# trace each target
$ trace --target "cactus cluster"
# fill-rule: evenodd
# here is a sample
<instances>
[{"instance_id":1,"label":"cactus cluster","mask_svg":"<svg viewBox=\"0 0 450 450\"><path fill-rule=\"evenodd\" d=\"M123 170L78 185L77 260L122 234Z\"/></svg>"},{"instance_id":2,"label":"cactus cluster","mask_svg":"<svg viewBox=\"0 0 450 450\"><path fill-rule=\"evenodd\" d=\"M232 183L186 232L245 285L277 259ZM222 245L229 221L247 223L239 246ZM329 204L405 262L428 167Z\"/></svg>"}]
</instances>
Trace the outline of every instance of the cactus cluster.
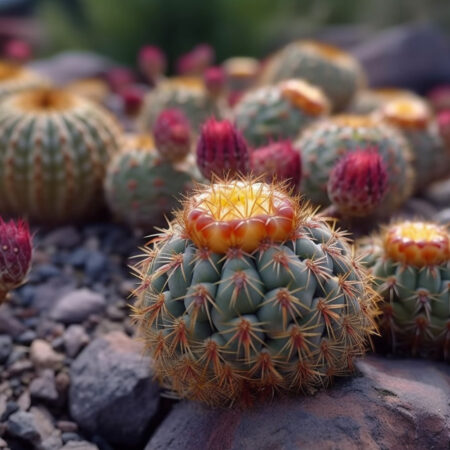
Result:
<instances>
[{"instance_id":1,"label":"cactus cluster","mask_svg":"<svg viewBox=\"0 0 450 450\"><path fill-rule=\"evenodd\" d=\"M374 313L376 296L369 285L370 278L355 258L344 234L330 227L324 220L314 216L309 208L288 195L282 187L249 181L239 180L200 188L187 201L174 222L146 248L144 257L137 270L141 283L135 292L138 298L133 311L145 344L154 359L156 374L166 386L179 396L215 405L231 404L260 395L272 396L277 391L310 392L336 377L352 373L354 358L364 353L367 340L374 331Z\"/></svg>"}]
</instances>

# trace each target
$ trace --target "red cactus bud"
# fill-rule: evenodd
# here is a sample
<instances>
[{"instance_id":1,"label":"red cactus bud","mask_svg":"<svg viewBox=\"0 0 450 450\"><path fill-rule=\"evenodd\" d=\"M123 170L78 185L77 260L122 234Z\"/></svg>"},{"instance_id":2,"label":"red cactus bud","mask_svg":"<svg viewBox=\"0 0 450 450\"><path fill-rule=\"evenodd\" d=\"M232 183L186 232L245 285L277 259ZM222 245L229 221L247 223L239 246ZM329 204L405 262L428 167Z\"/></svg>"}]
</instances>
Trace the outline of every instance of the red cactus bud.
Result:
<instances>
[{"instance_id":1,"label":"red cactus bud","mask_svg":"<svg viewBox=\"0 0 450 450\"><path fill-rule=\"evenodd\" d=\"M201 75L207 67L208 67L213 63L215 58L215 54L214 50L210 45L206 44L199 44L193 49L189 52L179 57L176 63L177 72L181 75Z\"/></svg>"},{"instance_id":2,"label":"red cactus bud","mask_svg":"<svg viewBox=\"0 0 450 450\"><path fill-rule=\"evenodd\" d=\"M150 45L146 45L141 48L138 55L138 64L141 71L149 81L153 83L157 79L166 71L167 63L166 57L163 51L158 47Z\"/></svg>"},{"instance_id":3,"label":"red cactus bud","mask_svg":"<svg viewBox=\"0 0 450 450\"><path fill-rule=\"evenodd\" d=\"M429 92L427 96L430 103L433 108L437 112L450 109L450 84L446 84L444 85L440 85L434 88Z\"/></svg>"},{"instance_id":4,"label":"red cactus bud","mask_svg":"<svg viewBox=\"0 0 450 450\"><path fill-rule=\"evenodd\" d=\"M3 54L4 58L12 61L20 63L24 63L30 60L32 56L32 50L30 45L28 42L18 39L9 40L5 45L3 49Z\"/></svg>"},{"instance_id":5,"label":"red cactus bud","mask_svg":"<svg viewBox=\"0 0 450 450\"><path fill-rule=\"evenodd\" d=\"M266 146L256 149L252 152L251 159L251 167L254 174L258 176L262 175L269 184L272 180L284 181L288 181L290 186L294 189L298 187L301 177L301 160L300 153L294 149L290 140L285 140L271 143Z\"/></svg>"},{"instance_id":6,"label":"red cactus bud","mask_svg":"<svg viewBox=\"0 0 450 450\"><path fill-rule=\"evenodd\" d=\"M7 293L11 290L19 286L24 280L30 269L32 250L31 239L28 224L20 220L17 223L13 221L5 222L0 217L0 304L5 298Z\"/></svg>"},{"instance_id":7,"label":"red cactus bud","mask_svg":"<svg viewBox=\"0 0 450 450\"><path fill-rule=\"evenodd\" d=\"M184 159L190 151L192 139L191 127L189 122L184 113L180 110L175 108L163 110L158 117L153 128L153 133L156 147L161 156L166 159L172 161L178 161Z\"/></svg>"},{"instance_id":8,"label":"red cactus bud","mask_svg":"<svg viewBox=\"0 0 450 450\"><path fill-rule=\"evenodd\" d=\"M232 107L233 107L238 103L245 93L245 91L233 91L228 94L228 98L227 98L229 106Z\"/></svg>"},{"instance_id":9,"label":"red cactus bud","mask_svg":"<svg viewBox=\"0 0 450 450\"><path fill-rule=\"evenodd\" d=\"M223 68L217 66L213 66L206 69L204 73L204 82L207 89L211 96L218 96L223 92L226 80L225 75Z\"/></svg>"},{"instance_id":10,"label":"red cactus bud","mask_svg":"<svg viewBox=\"0 0 450 450\"><path fill-rule=\"evenodd\" d=\"M328 194L331 201L343 215L352 216L363 216L373 212L375 208L379 205L388 189L388 178L386 166L383 160L377 151L373 149L366 149L349 152L340 159L331 171L328 183Z\"/></svg>"},{"instance_id":11,"label":"red cactus bud","mask_svg":"<svg viewBox=\"0 0 450 450\"><path fill-rule=\"evenodd\" d=\"M446 110L444 110L438 114L437 118L437 122L440 134L448 150L449 149L450 151L450 109Z\"/></svg>"},{"instance_id":12,"label":"red cactus bud","mask_svg":"<svg viewBox=\"0 0 450 450\"><path fill-rule=\"evenodd\" d=\"M210 179L214 174L220 176L231 176L248 173L250 161L250 152L246 141L239 130L229 121L217 121L213 117L204 123L197 146L197 163L200 170L205 178Z\"/></svg>"},{"instance_id":13,"label":"red cactus bud","mask_svg":"<svg viewBox=\"0 0 450 450\"><path fill-rule=\"evenodd\" d=\"M129 85L122 88L119 92L121 98L123 103L123 107L126 114L131 116L136 115L139 111L141 107L145 93L145 90L141 86L135 85Z\"/></svg>"},{"instance_id":14,"label":"red cactus bud","mask_svg":"<svg viewBox=\"0 0 450 450\"><path fill-rule=\"evenodd\" d=\"M125 67L116 67L106 72L106 78L111 90L117 93L125 87L135 82L136 78L132 70Z\"/></svg>"}]
</instances>

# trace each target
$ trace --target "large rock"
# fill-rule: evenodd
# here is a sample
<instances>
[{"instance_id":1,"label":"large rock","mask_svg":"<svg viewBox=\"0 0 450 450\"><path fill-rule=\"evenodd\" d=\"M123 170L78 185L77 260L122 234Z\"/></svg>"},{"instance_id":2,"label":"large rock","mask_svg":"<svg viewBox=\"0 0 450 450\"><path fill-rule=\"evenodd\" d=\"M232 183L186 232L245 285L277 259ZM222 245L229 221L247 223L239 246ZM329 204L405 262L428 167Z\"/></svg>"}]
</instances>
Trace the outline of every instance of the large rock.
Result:
<instances>
[{"instance_id":1,"label":"large rock","mask_svg":"<svg viewBox=\"0 0 450 450\"><path fill-rule=\"evenodd\" d=\"M71 416L84 431L101 436L112 444L126 448L130 448L142 444L148 425L157 411L159 402L159 389L152 381L152 373L150 359L143 356L141 346L121 332L113 332L95 340L87 346L74 362L71 368L71 385L69 395Z\"/></svg>"},{"instance_id":2,"label":"large rock","mask_svg":"<svg viewBox=\"0 0 450 450\"><path fill-rule=\"evenodd\" d=\"M450 437L450 369L448 365L418 360L389 360L376 357L370 357L358 363L362 376L340 381L332 388L311 397L283 398L266 405L259 405L247 410L228 409L222 410L209 409L192 402L180 402L164 421L147 445L146 450L194 450L201 449L216 450L267 449L288 450L300 448L309 449L345 449L448 448Z\"/></svg>"}]
</instances>

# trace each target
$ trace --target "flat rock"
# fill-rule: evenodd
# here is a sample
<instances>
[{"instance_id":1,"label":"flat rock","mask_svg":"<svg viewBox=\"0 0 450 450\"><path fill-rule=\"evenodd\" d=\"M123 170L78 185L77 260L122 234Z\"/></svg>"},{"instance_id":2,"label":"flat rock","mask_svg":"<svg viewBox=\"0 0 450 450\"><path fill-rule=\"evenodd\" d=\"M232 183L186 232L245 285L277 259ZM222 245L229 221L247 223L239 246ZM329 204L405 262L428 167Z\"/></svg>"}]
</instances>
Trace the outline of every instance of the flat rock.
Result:
<instances>
[{"instance_id":1,"label":"flat rock","mask_svg":"<svg viewBox=\"0 0 450 450\"><path fill-rule=\"evenodd\" d=\"M47 341L40 339L35 339L30 348L30 358L34 365L38 368L58 369L61 367L64 359L63 355L60 354L54 351L51 346Z\"/></svg>"},{"instance_id":2,"label":"flat rock","mask_svg":"<svg viewBox=\"0 0 450 450\"><path fill-rule=\"evenodd\" d=\"M57 321L68 324L82 322L87 319L90 315L102 312L106 306L106 302L104 296L89 289L84 288L78 289L62 296L56 303L50 314L51 318Z\"/></svg>"},{"instance_id":3,"label":"flat rock","mask_svg":"<svg viewBox=\"0 0 450 450\"><path fill-rule=\"evenodd\" d=\"M218 450L270 449L287 450L300 448L329 449L382 449L407 448L416 449L447 448L450 441L450 367L442 363L436 363L420 360L389 360L371 356L357 363L362 376L342 380L329 390L320 392L312 397L280 398L269 404L258 405L248 410L228 409L209 409L193 402L184 401L176 405L157 430L145 448L147 450L195 450L199 449Z\"/></svg>"},{"instance_id":4,"label":"flat rock","mask_svg":"<svg viewBox=\"0 0 450 450\"><path fill-rule=\"evenodd\" d=\"M141 346L121 332L112 332L91 342L81 353L73 363L71 369L71 384L69 392L69 402L71 416L86 433L96 434L102 437L113 445L133 447L142 443L148 425L157 411L159 400L159 388L152 380L152 373L150 359L143 356Z\"/></svg>"}]
</instances>

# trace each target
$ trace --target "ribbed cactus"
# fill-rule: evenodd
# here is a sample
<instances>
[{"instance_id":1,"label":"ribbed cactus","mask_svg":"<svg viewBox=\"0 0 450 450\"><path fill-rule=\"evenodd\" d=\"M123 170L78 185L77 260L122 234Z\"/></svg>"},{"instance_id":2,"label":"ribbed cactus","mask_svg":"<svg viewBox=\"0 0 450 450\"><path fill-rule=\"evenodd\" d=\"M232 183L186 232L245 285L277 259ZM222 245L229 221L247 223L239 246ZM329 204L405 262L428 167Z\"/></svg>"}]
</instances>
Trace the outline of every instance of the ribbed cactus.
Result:
<instances>
[{"instance_id":1,"label":"ribbed cactus","mask_svg":"<svg viewBox=\"0 0 450 450\"><path fill-rule=\"evenodd\" d=\"M260 64L257 59L249 57L233 57L224 61L222 64L226 77L227 83L227 87L230 92L242 92L252 87L256 83L260 68Z\"/></svg>"},{"instance_id":2,"label":"ribbed cactus","mask_svg":"<svg viewBox=\"0 0 450 450\"><path fill-rule=\"evenodd\" d=\"M128 138L122 151L114 157L108 167L105 182L106 199L111 210L117 218L133 227L139 228L146 232L151 232L154 226L163 225L176 205L176 198L188 192L192 187L195 170L195 163L189 159L174 164L167 160L162 159L155 149L152 139L144 135L142 136L132 136Z\"/></svg>"},{"instance_id":3,"label":"ribbed cactus","mask_svg":"<svg viewBox=\"0 0 450 450\"><path fill-rule=\"evenodd\" d=\"M253 146L262 146L273 140L295 138L308 125L327 114L329 110L328 102L320 90L301 80L288 80L272 86L264 86L248 92L239 101L233 110L236 124L242 131L249 143Z\"/></svg>"},{"instance_id":4,"label":"ribbed cactus","mask_svg":"<svg viewBox=\"0 0 450 450\"><path fill-rule=\"evenodd\" d=\"M388 192L376 212L382 214L387 214L392 211L408 198L412 191L414 174L411 151L404 137L397 131L389 125L379 123L369 117L363 116L342 115L326 119L308 128L295 143L295 147L302 153L303 173L301 192L315 203L328 206L327 184L331 170L340 158L349 152L361 149L376 148L386 165L388 173Z\"/></svg>"},{"instance_id":5,"label":"ribbed cactus","mask_svg":"<svg viewBox=\"0 0 450 450\"><path fill-rule=\"evenodd\" d=\"M37 87L43 86L47 83L41 76L21 66L6 62L0 61L0 100L10 94Z\"/></svg>"},{"instance_id":6,"label":"ribbed cactus","mask_svg":"<svg viewBox=\"0 0 450 450\"><path fill-rule=\"evenodd\" d=\"M331 102L334 110L339 111L348 106L359 88L365 83L365 76L359 63L349 54L333 46L313 41L298 41L289 44L271 57L264 67L261 76L262 83L272 83L291 78L301 78L322 89Z\"/></svg>"},{"instance_id":7,"label":"ribbed cactus","mask_svg":"<svg viewBox=\"0 0 450 450\"><path fill-rule=\"evenodd\" d=\"M4 101L0 102L0 211L28 217L32 220L47 223L65 222L82 219L101 203L101 189L107 162L120 146L121 133L113 118L102 108L82 97L76 96L67 91L50 89L38 89L8 96Z\"/></svg>"},{"instance_id":8,"label":"ribbed cactus","mask_svg":"<svg viewBox=\"0 0 450 450\"><path fill-rule=\"evenodd\" d=\"M167 68L167 62L166 57L163 51L158 47L150 45L145 45L139 50L138 57L138 62L139 68L141 72L145 77L147 81L153 84L157 82L164 74Z\"/></svg>"},{"instance_id":9,"label":"ribbed cactus","mask_svg":"<svg viewBox=\"0 0 450 450\"><path fill-rule=\"evenodd\" d=\"M154 246L147 248L142 263L136 268L142 281L136 292L138 298L134 308L134 316L139 325L142 338L155 363L156 374L166 386L180 396L214 405L228 405L261 395L271 396L277 391L310 392L329 383L334 376L351 374L354 358L364 353L366 341L374 330L373 320L376 296L369 286L370 278L352 255L352 251L343 234L331 228L324 220L314 216L309 208L288 195L281 186L239 180L200 187L186 202L176 221L154 241Z\"/></svg>"},{"instance_id":10,"label":"ribbed cactus","mask_svg":"<svg viewBox=\"0 0 450 450\"><path fill-rule=\"evenodd\" d=\"M379 320L383 341L390 351L433 357L443 358L450 361L450 237L448 230L433 223L406 221L390 225L383 233L361 243L360 252L375 277L375 288L382 296L384 300L381 305L382 315Z\"/></svg>"},{"instance_id":11,"label":"ribbed cactus","mask_svg":"<svg viewBox=\"0 0 450 450\"><path fill-rule=\"evenodd\" d=\"M11 290L21 285L24 281L31 267L32 245L28 224L22 220L5 222L0 217L0 305L6 298L7 293Z\"/></svg>"},{"instance_id":12,"label":"ribbed cactus","mask_svg":"<svg viewBox=\"0 0 450 450\"><path fill-rule=\"evenodd\" d=\"M224 177L234 177L247 174L250 168L250 152L246 141L239 130L229 120L218 121L212 117L203 125L197 145L197 164L202 175L209 180L215 176Z\"/></svg>"}]
</instances>

